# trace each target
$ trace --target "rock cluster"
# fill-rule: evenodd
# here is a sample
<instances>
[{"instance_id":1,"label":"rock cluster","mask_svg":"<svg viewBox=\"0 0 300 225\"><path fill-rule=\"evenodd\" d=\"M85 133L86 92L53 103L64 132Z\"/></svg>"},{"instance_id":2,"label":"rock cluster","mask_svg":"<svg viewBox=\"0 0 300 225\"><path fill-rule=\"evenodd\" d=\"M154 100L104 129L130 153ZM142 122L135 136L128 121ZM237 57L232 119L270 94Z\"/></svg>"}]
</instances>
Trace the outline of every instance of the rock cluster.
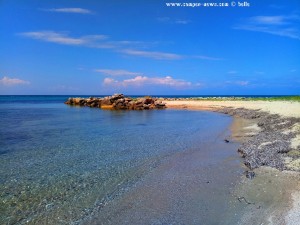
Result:
<instances>
[{"instance_id":1,"label":"rock cluster","mask_svg":"<svg viewBox=\"0 0 300 225\"><path fill-rule=\"evenodd\" d=\"M86 98L69 98L65 103L65 104L78 106L82 106L95 107L105 109L128 110L141 110L158 109L162 109L166 108L166 105L160 99L156 98L149 97L137 98L137 99L126 97L122 94L113 94L115 95L105 97L103 98L96 98L92 97Z\"/></svg>"}]
</instances>

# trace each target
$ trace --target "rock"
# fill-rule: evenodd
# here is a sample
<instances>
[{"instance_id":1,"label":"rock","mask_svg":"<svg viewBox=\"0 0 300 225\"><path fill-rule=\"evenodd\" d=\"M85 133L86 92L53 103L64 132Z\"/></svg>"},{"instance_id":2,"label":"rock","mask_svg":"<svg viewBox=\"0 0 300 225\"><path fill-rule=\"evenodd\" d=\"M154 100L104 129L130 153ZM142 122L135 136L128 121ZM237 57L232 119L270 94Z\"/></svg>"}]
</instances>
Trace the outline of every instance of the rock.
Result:
<instances>
[{"instance_id":1,"label":"rock","mask_svg":"<svg viewBox=\"0 0 300 225\"><path fill-rule=\"evenodd\" d=\"M153 104L152 103L149 107L149 109L155 109L155 105Z\"/></svg>"},{"instance_id":2,"label":"rock","mask_svg":"<svg viewBox=\"0 0 300 225\"><path fill-rule=\"evenodd\" d=\"M145 104L149 105L154 103L154 99L153 99L149 97L145 99L144 104Z\"/></svg>"},{"instance_id":3,"label":"rock","mask_svg":"<svg viewBox=\"0 0 300 225\"><path fill-rule=\"evenodd\" d=\"M66 104L73 105L73 98L68 98L68 100L64 103Z\"/></svg>"},{"instance_id":4,"label":"rock","mask_svg":"<svg viewBox=\"0 0 300 225\"><path fill-rule=\"evenodd\" d=\"M109 110L114 109L113 105L101 105L101 109L104 109Z\"/></svg>"},{"instance_id":5,"label":"rock","mask_svg":"<svg viewBox=\"0 0 300 225\"><path fill-rule=\"evenodd\" d=\"M114 103L112 102L110 97L106 97L102 99L101 104L104 105L111 105Z\"/></svg>"},{"instance_id":6,"label":"rock","mask_svg":"<svg viewBox=\"0 0 300 225\"><path fill-rule=\"evenodd\" d=\"M129 103L128 101L128 109L130 110L134 110L134 102L130 101Z\"/></svg>"},{"instance_id":7,"label":"rock","mask_svg":"<svg viewBox=\"0 0 300 225\"><path fill-rule=\"evenodd\" d=\"M114 94L114 95L101 98L90 97L85 99L83 98L69 98L65 103L65 104L82 106L95 107L105 109L126 110L140 110L159 109L166 108L166 104L162 102L162 99L158 100L156 98L152 98L148 96L143 98L134 99L127 97L126 97L122 94Z\"/></svg>"},{"instance_id":8,"label":"rock","mask_svg":"<svg viewBox=\"0 0 300 225\"><path fill-rule=\"evenodd\" d=\"M161 109L166 108L165 103L161 102L163 101L157 100L154 102L154 104L157 109Z\"/></svg>"},{"instance_id":9,"label":"rock","mask_svg":"<svg viewBox=\"0 0 300 225\"><path fill-rule=\"evenodd\" d=\"M247 178L252 179L255 177L255 172L251 171L245 171L245 174Z\"/></svg>"},{"instance_id":10,"label":"rock","mask_svg":"<svg viewBox=\"0 0 300 225\"><path fill-rule=\"evenodd\" d=\"M82 106L86 104L86 100L82 98L69 98L65 103L65 104L74 105L80 105Z\"/></svg>"},{"instance_id":11,"label":"rock","mask_svg":"<svg viewBox=\"0 0 300 225\"><path fill-rule=\"evenodd\" d=\"M86 103L85 99L81 98L74 98L73 101L75 105L84 105L85 101Z\"/></svg>"},{"instance_id":12,"label":"rock","mask_svg":"<svg viewBox=\"0 0 300 225\"><path fill-rule=\"evenodd\" d=\"M150 109L150 106L146 104L145 105L144 103L143 108L147 110Z\"/></svg>"},{"instance_id":13,"label":"rock","mask_svg":"<svg viewBox=\"0 0 300 225\"><path fill-rule=\"evenodd\" d=\"M124 95L122 94L115 94L112 96L111 97L112 102L113 102L119 99L123 99L124 97Z\"/></svg>"}]
</instances>

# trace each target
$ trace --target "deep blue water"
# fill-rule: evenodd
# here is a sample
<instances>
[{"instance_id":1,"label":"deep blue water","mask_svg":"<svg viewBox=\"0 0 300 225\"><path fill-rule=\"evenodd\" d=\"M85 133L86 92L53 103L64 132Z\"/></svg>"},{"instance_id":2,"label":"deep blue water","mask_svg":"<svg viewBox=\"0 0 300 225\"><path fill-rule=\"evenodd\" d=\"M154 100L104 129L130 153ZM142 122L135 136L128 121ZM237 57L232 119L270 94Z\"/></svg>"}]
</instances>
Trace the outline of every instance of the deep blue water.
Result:
<instances>
[{"instance_id":1,"label":"deep blue water","mask_svg":"<svg viewBox=\"0 0 300 225\"><path fill-rule=\"evenodd\" d=\"M167 156L193 148L201 149L203 144L223 141L221 137L227 132L232 119L228 116L216 113L178 110L126 111L107 111L96 108L78 107L73 107L63 104L68 96L0 96L0 195L0 224L30 223L35 224L68 224L79 220L90 213L96 207L100 207L114 195L129 188L151 170Z\"/></svg>"}]
</instances>

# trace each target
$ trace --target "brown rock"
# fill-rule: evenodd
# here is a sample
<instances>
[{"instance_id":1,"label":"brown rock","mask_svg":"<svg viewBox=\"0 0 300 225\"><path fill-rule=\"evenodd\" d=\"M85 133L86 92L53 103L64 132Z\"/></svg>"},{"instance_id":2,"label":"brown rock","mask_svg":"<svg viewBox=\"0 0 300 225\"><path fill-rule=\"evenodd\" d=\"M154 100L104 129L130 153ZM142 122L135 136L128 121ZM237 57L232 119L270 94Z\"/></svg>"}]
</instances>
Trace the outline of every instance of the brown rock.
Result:
<instances>
[{"instance_id":1,"label":"brown rock","mask_svg":"<svg viewBox=\"0 0 300 225\"><path fill-rule=\"evenodd\" d=\"M107 110L111 110L115 108L114 107L113 105L101 105L101 109Z\"/></svg>"},{"instance_id":2,"label":"brown rock","mask_svg":"<svg viewBox=\"0 0 300 225\"><path fill-rule=\"evenodd\" d=\"M112 105L113 104L110 97L105 97L104 99L103 97L101 104L104 105Z\"/></svg>"},{"instance_id":3,"label":"brown rock","mask_svg":"<svg viewBox=\"0 0 300 225\"><path fill-rule=\"evenodd\" d=\"M166 108L166 105L160 100L162 99L152 98L148 96L143 98L134 99L126 97L126 99L123 94L114 94L113 96L103 97L105 98L100 98L90 97L85 99L83 98L69 98L64 104L75 105L93 107L98 107L104 109L108 109L127 110L125 109L134 110L138 110L159 109Z\"/></svg>"},{"instance_id":4,"label":"brown rock","mask_svg":"<svg viewBox=\"0 0 300 225\"><path fill-rule=\"evenodd\" d=\"M151 98L146 98L144 102L146 104L153 104L154 102L155 101Z\"/></svg>"}]
</instances>

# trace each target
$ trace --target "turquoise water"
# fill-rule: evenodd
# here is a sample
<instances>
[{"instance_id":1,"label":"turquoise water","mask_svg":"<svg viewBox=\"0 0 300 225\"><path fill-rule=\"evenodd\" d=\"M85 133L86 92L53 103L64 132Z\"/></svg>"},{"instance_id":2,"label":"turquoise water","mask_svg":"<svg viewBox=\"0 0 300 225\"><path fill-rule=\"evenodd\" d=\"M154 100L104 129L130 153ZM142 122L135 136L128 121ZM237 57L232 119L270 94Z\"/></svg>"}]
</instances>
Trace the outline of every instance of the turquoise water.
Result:
<instances>
[{"instance_id":1,"label":"turquoise water","mask_svg":"<svg viewBox=\"0 0 300 225\"><path fill-rule=\"evenodd\" d=\"M103 207L117 195L120 195L131 187L146 174L150 173L161 161L173 154L196 148L201 152L201 147L208 143L220 142L222 137L233 119L225 115L207 112L172 110L133 111L108 111L95 108L87 108L71 107L63 104L66 96L0 96L0 116L1 120L0 135L0 224L25 224L76 224L82 219L91 215L94 209Z\"/></svg>"}]
</instances>

